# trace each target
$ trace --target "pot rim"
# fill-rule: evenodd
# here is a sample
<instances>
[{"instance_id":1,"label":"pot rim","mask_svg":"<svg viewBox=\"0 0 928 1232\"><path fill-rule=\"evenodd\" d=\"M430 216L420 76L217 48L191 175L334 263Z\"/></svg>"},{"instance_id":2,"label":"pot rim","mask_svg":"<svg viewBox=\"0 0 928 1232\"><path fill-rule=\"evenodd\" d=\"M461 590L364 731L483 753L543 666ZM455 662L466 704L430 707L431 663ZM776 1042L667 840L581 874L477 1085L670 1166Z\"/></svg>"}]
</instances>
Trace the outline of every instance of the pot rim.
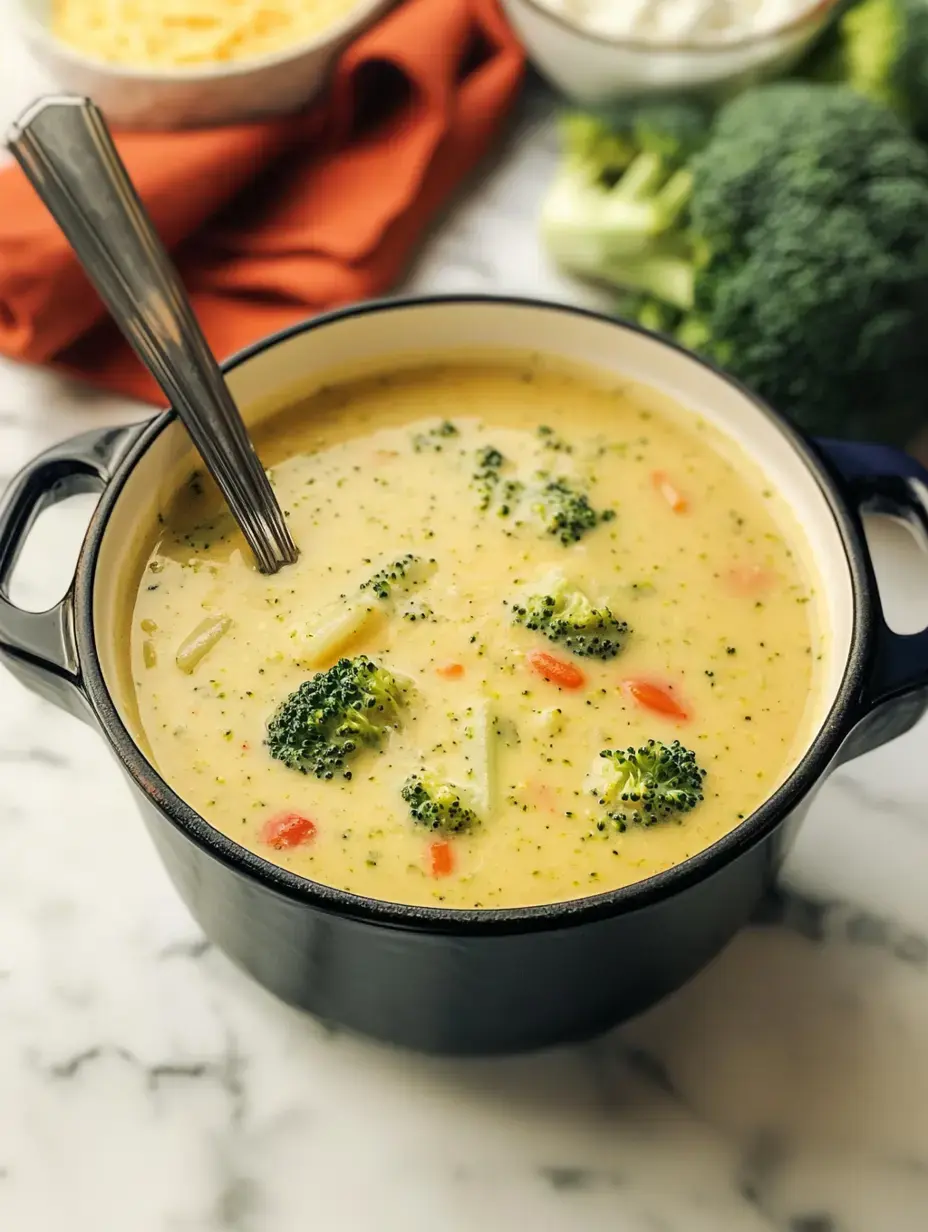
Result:
<instances>
[{"instance_id":1,"label":"pot rim","mask_svg":"<svg viewBox=\"0 0 928 1232\"><path fill-rule=\"evenodd\" d=\"M771 834L820 781L858 716L855 708L873 647L874 586L859 522L846 503L832 469L809 438L738 381L707 360L633 322L582 307L536 297L482 293L437 294L366 301L315 316L278 331L242 349L222 364L223 372L230 371L295 336L354 317L437 305L488 304L574 315L649 337L707 370L741 394L789 440L799 463L811 471L825 497L840 536L851 581L853 607L850 646L842 680L826 717L788 778L732 831L682 863L639 882L595 895L535 906L485 909L468 909L411 905L370 898L312 881L263 859L216 829L178 796L150 763L125 726L103 677L92 614L99 553L113 507L141 457L177 416L169 407L144 426L104 490L90 523L78 561L74 587L74 627L84 693L101 730L134 783L169 821L207 854L280 895L326 912L394 927L434 933L478 935L538 931L580 925L647 907L710 877Z\"/></svg>"}]
</instances>

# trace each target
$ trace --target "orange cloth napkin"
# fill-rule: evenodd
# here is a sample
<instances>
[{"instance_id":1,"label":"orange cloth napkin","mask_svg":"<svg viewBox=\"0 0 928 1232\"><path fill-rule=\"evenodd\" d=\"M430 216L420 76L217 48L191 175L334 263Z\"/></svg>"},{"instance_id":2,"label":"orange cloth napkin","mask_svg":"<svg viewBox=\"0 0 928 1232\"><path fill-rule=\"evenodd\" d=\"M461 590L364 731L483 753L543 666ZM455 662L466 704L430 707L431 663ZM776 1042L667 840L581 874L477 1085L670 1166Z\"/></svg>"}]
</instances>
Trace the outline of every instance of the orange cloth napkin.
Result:
<instances>
[{"instance_id":1,"label":"orange cloth napkin","mask_svg":"<svg viewBox=\"0 0 928 1232\"><path fill-rule=\"evenodd\" d=\"M318 310L378 294L399 277L423 228L489 146L520 85L523 54L492 0L408 0L343 52L325 102L300 115L260 124L173 133L117 133L119 150L165 242L174 253L209 343L220 357ZM16 166L0 171L0 353L30 362L49 363L102 387L157 403L164 399L108 319L59 230Z\"/></svg>"}]
</instances>

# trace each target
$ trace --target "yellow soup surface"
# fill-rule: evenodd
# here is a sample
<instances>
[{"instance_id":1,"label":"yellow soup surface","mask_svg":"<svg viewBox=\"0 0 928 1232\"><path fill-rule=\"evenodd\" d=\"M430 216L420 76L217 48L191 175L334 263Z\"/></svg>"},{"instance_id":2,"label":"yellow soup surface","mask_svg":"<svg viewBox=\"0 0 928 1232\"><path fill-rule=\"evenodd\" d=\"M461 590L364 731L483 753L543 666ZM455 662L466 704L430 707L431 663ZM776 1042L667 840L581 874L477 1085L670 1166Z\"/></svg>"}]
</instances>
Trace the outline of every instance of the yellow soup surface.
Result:
<instances>
[{"instance_id":1,"label":"yellow soup surface","mask_svg":"<svg viewBox=\"0 0 928 1232\"><path fill-rule=\"evenodd\" d=\"M267 425L259 446L301 552L299 562L270 578L260 575L214 491L195 475L162 516L131 614L131 666L143 742L166 781L207 820L242 845L308 878L365 896L411 904L488 908L546 903L600 893L658 873L704 849L740 823L784 779L806 744L824 638L800 532L764 478L716 429L645 390L534 362L471 360L418 365L321 389ZM341 659L363 656L392 675L402 699L328 778L302 772L270 756L268 722L290 694ZM627 763L600 753L644 746L683 744L704 773L680 795L637 799ZM415 791L417 782L434 799L460 802L435 819ZM606 629L579 632L590 603ZM563 518L565 491L580 499ZM388 585L364 585L384 568Z\"/></svg>"}]
</instances>

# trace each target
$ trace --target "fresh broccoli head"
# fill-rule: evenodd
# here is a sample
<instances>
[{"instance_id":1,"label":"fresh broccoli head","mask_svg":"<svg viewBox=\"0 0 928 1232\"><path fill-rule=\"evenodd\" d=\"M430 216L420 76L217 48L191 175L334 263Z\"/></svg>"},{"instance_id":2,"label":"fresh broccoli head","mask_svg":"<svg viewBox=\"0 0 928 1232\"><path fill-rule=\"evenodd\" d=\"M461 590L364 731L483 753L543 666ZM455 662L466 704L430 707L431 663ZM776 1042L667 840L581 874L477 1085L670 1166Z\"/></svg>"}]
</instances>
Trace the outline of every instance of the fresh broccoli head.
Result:
<instances>
[{"instance_id":1,"label":"fresh broccoli head","mask_svg":"<svg viewBox=\"0 0 928 1232\"><path fill-rule=\"evenodd\" d=\"M928 372L928 155L892 112L844 86L792 80L750 89L719 109L708 144L691 158L692 197L675 235L685 241L686 255L670 256L663 240L652 248L654 264L624 260L625 237L620 234L600 273L639 294L633 308L643 323L675 335L682 343L707 355L806 428L827 435L905 443L924 418L924 395Z\"/></svg>"},{"instance_id":2,"label":"fresh broccoli head","mask_svg":"<svg viewBox=\"0 0 928 1232\"><path fill-rule=\"evenodd\" d=\"M606 660L614 658L622 650L628 630L628 624L615 616L607 605L594 606L583 592L571 586L565 578L555 575L546 580L541 589L512 604L513 620L531 630L540 632L552 642L559 643L576 655Z\"/></svg>"},{"instance_id":3,"label":"fresh broccoli head","mask_svg":"<svg viewBox=\"0 0 928 1232\"><path fill-rule=\"evenodd\" d=\"M928 0L862 0L850 7L838 23L837 61L841 78L853 89L877 102L893 109L921 136L928 134Z\"/></svg>"},{"instance_id":4,"label":"fresh broccoli head","mask_svg":"<svg viewBox=\"0 0 928 1232\"><path fill-rule=\"evenodd\" d=\"M431 830L446 833L455 833L472 828L478 821L475 811L466 803L460 789L428 772L422 772L410 776L402 786L401 795L408 805L413 821Z\"/></svg>"},{"instance_id":5,"label":"fresh broccoli head","mask_svg":"<svg viewBox=\"0 0 928 1232\"><path fill-rule=\"evenodd\" d=\"M699 239L692 306L682 321L682 335L808 429L831 435L905 442L925 416L922 390L928 377L928 351L924 344L928 313L928 155L891 112L839 86L780 83L746 94L722 109L711 144L693 160L692 230Z\"/></svg>"},{"instance_id":6,"label":"fresh broccoli head","mask_svg":"<svg viewBox=\"0 0 928 1232\"><path fill-rule=\"evenodd\" d=\"M280 706L268 723L267 742L270 755L293 769L324 779L332 779L337 773L351 779L350 763L363 749L378 747L389 730L397 725L404 700L403 688L390 672L362 654L352 659L345 658L301 684Z\"/></svg>"},{"instance_id":7,"label":"fresh broccoli head","mask_svg":"<svg viewBox=\"0 0 928 1232\"><path fill-rule=\"evenodd\" d=\"M692 181L686 162L708 135L708 113L695 103L668 101L636 104L607 115L569 114L559 124L564 154L561 168L544 202L541 218L542 237L554 258L570 270L610 282L612 264L643 262L650 278L658 278L663 256L674 257L683 246L675 228L688 206Z\"/></svg>"},{"instance_id":8,"label":"fresh broccoli head","mask_svg":"<svg viewBox=\"0 0 928 1232\"><path fill-rule=\"evenodd\" d=\"M609 822L621 832L632 822L648 825L673 818L679 819L702 801L705 772L697 764L695 754L675 740L670 746L654 739L636 749L631 747L625 750L602 750L595 774L593 791L606 814L597 824L597 829L606 830Z\"/></svg>"}]
</instances>

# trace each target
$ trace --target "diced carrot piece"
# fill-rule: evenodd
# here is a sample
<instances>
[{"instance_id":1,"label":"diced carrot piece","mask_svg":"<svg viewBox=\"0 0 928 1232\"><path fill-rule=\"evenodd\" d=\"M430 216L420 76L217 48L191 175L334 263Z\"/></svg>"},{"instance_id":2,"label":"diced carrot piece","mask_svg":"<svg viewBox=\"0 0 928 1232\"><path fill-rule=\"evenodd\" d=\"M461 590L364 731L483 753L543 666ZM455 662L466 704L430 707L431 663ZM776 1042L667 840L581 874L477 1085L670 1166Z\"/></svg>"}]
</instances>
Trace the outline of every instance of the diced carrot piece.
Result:
<instances>
[{"instance_id":1,"label":"diced carrot piece","mask_svg":"<svg viewBox=\"0 0 928 1232\"><path fill-rule=\"evenodd\" d=\"M465 671L463 664L454 662L437 666L435 670L437 675L446 679L454 679L462 677Z\"/></svg>"},{"instance_id":2,"label":"diced carrot piece","mask_svg":"<svg viewBox=\"0 0 928 1232\"><path fill-rule=\"evenodd\" d=\"M583 672L572 663L559 659L549 653L540 651L533 651L527 655L527 661L532 671L559 687L567 689L577 689L583 687L586 683L586 678Z\"/></svg>"},{"instance_id":3,"label":"diced carrot piece","mask_svg":"<svg viewBox=\"0 0 928 1232\"><path fill-rule=\"evenodd\" d=\"M269 819L264 825L261 836L262 841L278 850L290 848L309 842L314 838L317 828L315 822L309 818L294 812L283 812Z\"/></svg>"},{"instance_id":4,"label":"diced carrot piece","mask_svg":"<svg viewBox=\"0 0 928 1232\"><path fill-rule=\"evenodd\" d=\"M777 576L774 571L759 564L740 564L731 568L724 576L726 587L735 595L754 598L769 591L776 584Z\"/></svg>"},{"instance_id":5,"label":"diced carrot piece","mask_svg":"<svg viewBox=\"0 0 928 1232\"><path fill-rule=\"evenodd\" d=\"M652 475L652 484L669 506L673 512L678 513L686 512L688 508L688 502L685 496L671 482L663 471L654 471Z\"/></svg>"},{"instance_id":6,"label":"diced carrot piece","mask_svg":"<svg viewBox=\"0 0 928 1232\"><path fill-rule=\"evenodd\" d=\"M430 874L435 877L442 877L450 875L454 869L454 853L451 843L445 840L437 840L429 844L427 850Z\"/></svg>"},{"instance_id":7,"label":"diced carrot piece","mask_svg":"<svg viewBox=\"0 0 928 1232\"><path fill-rule=\"evenodd\" d=\"M558 812L555 791L546 783L533 782L528 785L528 795L539 809L549 813Z\"/></svg>"},{"instance_id":8,"label":"diced carrot piece","mask_svg":"<svg viewBox=\"0 0 928 1232\"><path fill-rule=\"evenodd\" d=\"M637 704L656 713L682 721L688 720L690 716L688 711L672 694L669 687L662 687L648 681L639 679L623 680L623 689Z\"/></svg>"}]
</instances>

